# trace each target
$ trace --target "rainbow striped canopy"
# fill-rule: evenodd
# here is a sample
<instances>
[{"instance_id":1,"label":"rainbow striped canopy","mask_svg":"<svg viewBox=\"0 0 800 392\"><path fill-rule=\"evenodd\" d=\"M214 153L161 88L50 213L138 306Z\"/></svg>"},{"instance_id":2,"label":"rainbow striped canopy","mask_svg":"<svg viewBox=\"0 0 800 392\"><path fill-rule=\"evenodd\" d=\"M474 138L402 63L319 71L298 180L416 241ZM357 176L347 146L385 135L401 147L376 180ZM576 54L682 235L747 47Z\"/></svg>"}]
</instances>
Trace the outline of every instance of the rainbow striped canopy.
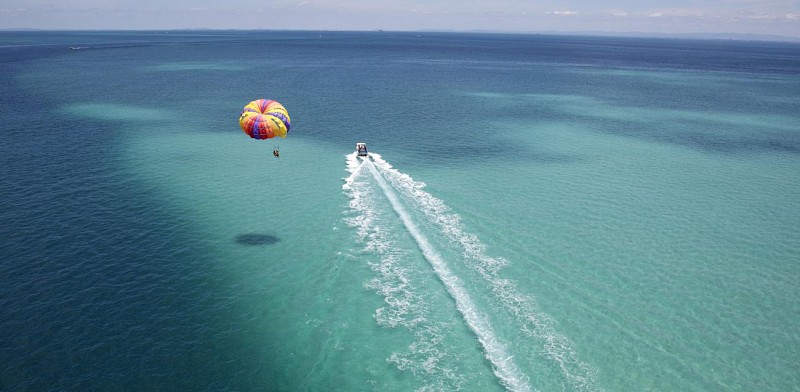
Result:
<instances>
[{"instance_id":1,"label":"rainbow striped canopy","mask_svg":"<svg viewBox=\"0 0 800 392\"><path fill-rule=\"evenodd\" d=\"M241 129L252 138L257 139L267 139L277 137L285 138L290 128L290 118L288 112L279 102L262 98L252 101L245 106L239 118L239 122Z\"/></svg>"}]
</instances>

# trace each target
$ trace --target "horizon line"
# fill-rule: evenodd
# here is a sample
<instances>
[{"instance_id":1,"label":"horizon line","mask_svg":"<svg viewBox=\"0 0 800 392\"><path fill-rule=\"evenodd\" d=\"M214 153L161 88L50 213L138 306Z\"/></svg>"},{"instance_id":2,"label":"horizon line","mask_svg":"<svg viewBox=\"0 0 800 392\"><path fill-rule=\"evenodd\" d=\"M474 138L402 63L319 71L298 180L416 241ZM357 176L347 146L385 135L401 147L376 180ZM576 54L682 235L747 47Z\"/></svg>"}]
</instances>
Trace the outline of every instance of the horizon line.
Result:
<instances>
[{"instance_id":1,"label":"horizon line","mask_svg":"<svg viewBox=\"0 0 800 392\"><path fill-rule=\"evenodd\" d=\"M299 28L295 29L289 28L278 29L240 28L209 28L203 27L181 28L31 28L21 27L19 28L0 28L0 32L38 31L44 32L73 31L87 31L91 32L114 31L168 32L173 31L293 31L324 32L386 32L409 33L472 33L495 34L544 35L575 36L599 36L641 38L669 38L703 40L762 41L800 43L800 36L790 36L775 34L751 33L708 32L674 33L631 31L624 32L595 30L567 31L557 30L546 30L536 31L473 29L468 30L454 29L440 29L388 30L376 28L368 29L305 29Z\"/></svg>"}]
</instances>

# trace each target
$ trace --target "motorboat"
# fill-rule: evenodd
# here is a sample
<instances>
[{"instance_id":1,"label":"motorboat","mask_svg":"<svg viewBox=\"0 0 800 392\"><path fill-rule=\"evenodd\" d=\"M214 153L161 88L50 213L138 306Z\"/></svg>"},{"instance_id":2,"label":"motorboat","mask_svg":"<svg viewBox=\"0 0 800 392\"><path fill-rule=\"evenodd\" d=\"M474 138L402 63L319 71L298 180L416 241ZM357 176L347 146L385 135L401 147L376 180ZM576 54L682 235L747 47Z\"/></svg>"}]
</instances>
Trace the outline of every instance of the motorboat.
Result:
<instances>
[{"instance_id":1,"label":"motorboat","mask_svg":"<svg viewBox=\"0 0 800 392\"><path fill-rule=\"evenodd\" d=\"M367 147L366 143L364 143L358 142L360 143L356 143L356 150L358 154L358 156L367 157L368 155Z\"/></svg>"}]
</instances>

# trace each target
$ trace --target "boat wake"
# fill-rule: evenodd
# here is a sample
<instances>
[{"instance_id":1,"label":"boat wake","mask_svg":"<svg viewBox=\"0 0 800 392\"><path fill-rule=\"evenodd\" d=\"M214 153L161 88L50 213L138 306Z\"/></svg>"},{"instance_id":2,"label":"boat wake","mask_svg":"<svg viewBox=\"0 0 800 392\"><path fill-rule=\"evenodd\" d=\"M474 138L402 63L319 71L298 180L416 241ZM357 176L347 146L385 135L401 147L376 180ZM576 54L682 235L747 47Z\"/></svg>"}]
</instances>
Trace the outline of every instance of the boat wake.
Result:
<instances>
[{"instance_id":1,"label":"boat wake","mask_svg":"<svg viewBox=\"0 0 800 392\"><path fill-rule=\"evenodd\" d=\"M378 211L375 187L365 186L370 181L376 184L407 232L412 238L438 278L443 284L465 323L476 337L497 379L507 390L518 391L535 390L530 377L518 367L516 361L538 376L544 367L547 377L556 377L564 390L598 391L594 369L580 361L569 340L555 331L552 320L540 311L532 296L523 294L512 280L502 277L499 272L509 263L505 259L487 256L485 246L476 236L465 231L458 215L454 213L441 201L423 190L426 185L396 170L378 154L370 153L370 159L360 160L354 153L347 156L349 176L343 188L351 199L350 207L356 214L348 223L357 228L360 239L366 243L365 251L383 254L380 270L391 265L404 251L382 237L386 235L376 220ZM483 283L490 298L482 298L498 307L505 314L501 319L512 321L517 335L512 348L497 335L486 312L495 309L480 309L467 287L451 267L454 262L461 263ZM414 292L402 288L402 273L395 272L398 285L382 293L389 304L391 296L398 291L412 297ZM395 303L424 306L418 298L405 298ZM410 309L389 308L389 312L395 316L407 314ZM396 319L377 317L379 323L393 324ZM518 338L526 339L526 343L519 347ZM440 249L445 251L448 257L443 257Z\"/></svg>"}]
</instances>

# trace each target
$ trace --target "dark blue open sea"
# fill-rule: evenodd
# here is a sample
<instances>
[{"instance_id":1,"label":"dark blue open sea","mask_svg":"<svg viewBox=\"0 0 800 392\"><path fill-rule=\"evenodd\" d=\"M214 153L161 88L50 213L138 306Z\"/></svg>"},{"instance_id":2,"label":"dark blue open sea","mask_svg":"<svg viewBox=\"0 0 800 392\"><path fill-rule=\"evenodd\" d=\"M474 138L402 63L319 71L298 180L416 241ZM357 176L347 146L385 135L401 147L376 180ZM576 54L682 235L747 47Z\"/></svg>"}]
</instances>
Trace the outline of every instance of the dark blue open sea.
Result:
<instances>
[{"instance_id":1,"label":"dark blue open sea","mask_svg":"<svg viewBox=\"0 0 800 392\"><path fill-rule=\"evenodd\" d=\"M0 391L800 391L800 45L785 43L562 36L444 33L253 31L0 32ZM292 126L287 139L256 141L241 132L237 120L244 105L257 98L277 99L290 111ZM372 156L363 160L353 153L355 142L367 142Z\"/></svg>"}]
</instances>

